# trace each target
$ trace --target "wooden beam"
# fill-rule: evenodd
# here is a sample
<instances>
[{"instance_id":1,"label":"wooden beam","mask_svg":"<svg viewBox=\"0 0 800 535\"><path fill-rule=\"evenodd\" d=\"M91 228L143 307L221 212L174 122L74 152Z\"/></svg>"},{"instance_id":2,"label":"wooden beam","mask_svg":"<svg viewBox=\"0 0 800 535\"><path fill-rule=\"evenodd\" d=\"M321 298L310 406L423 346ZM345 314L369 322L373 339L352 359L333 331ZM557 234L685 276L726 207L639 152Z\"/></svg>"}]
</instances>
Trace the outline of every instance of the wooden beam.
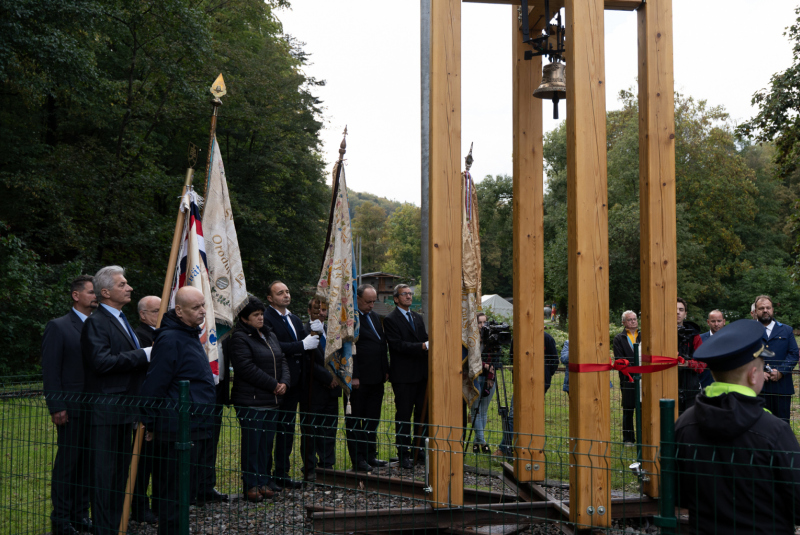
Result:
<instances>
[{"instance_id":1,"label":"wooden beam","mask_svg":"<svg viewBox=\"0 0 800 535\"><path fill-rule=\"evenodd\" d=\"M604 0L604 10L627 11L631 11L635 10L644 3L644 0ZM520 0L463 0L464 3L473 3L520 6L521 4ZM543 2L538 2L535 0L529 0L528 6L543 5ZM552 7L559 0L555 0L551 4Z\"/></svg>"},{"instance_id":2,"label":"wooden beam","mask_svg":"<svg viewBox=\"0 0 800 535\"><path fill-rule=\"evenodd\" d=\"M566 0L566 38L570 45L566 53L567 111L568 267L570 364L608 364L610 357L609 330L607 171L604 53L604 23L603 0ZM570 515L577 528L610 526L610 475L607 455L610 436L610 396L607 373L571 373L570 381Z\"/></svg>"},{"instance_id":3,"label":"wooden beam","mask_svg":"<svg viewBox=\"0 0 800 535\"><path fill-rule=\"evenodd\" d=\"M431 71L430 84L429 237L429 336L430 340L429 359L428 399L430 448L430 481L432 488L431 500L434 507L461 505L463 501L463 456L461 448L462 397L461 392L461 265L462 261L461 216L461 0L431 0Z\"/></svg>"},{"instance_id":4,"label":"wooden beam","mask_svg":"<svg viewBox=\"0 0 800 535\"><path fill-rule=\"evenodd\" d=\"M514 415L514 427L518 435L515 453L515 476L518 481L544 481L545 475L544 328L543 310L544 298L543 225L543 143L542 100L533 97L533 92L540 85L542 74L542 57L535 57L528 61L524 60L524 53L531 48L522 42L522 34L518 28L516 9L512 9L511 28L513 63L512 99L513 119L513 242L514 345L516 357L514 361Z\"/></svg>"},{"instance_id":5,"label":"wooden beam","mask_svg":"<svg viewBox=\"0 0 800 535\"><path fill-rule=\"evenodd\" d=\"M671 0L650 0L639 9L638 19L640 192L640 228L642 355L677 356L676 309L677 285L676 246L676 213L674 95L672 13ZM676 367L662 372L642 375L642 416L643 442L657 447L660 442L660 418L659 399L664 398L678 399L678 373ZM645 456L644 468L651 474L657 474L656 457L657 448L644 448ZM658 497L658 478L652 475L645 487L646 493L652 497Z\"/></svg>"}]
</instances>

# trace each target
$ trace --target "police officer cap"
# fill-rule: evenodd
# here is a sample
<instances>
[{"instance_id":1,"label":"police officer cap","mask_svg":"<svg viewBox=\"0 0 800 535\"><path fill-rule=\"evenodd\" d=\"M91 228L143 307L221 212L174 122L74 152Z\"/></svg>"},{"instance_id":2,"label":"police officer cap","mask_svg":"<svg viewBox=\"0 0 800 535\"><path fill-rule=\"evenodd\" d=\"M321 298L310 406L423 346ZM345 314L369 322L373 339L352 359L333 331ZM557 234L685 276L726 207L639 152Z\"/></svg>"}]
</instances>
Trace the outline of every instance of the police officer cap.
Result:
<instances>
[{"instance_id":1,"label":"police officer cap","mask_svg":"<svg viewBox=\"0 0 800 535\"><path fill-rule=\"evenodd\" d=\"M748 363L758 357L769 357L774 355L769 350L765 349L763 338L766 328L760 323L754 320L742 319L729 324L707 339L694 353L694 359L706 363L711 370L720 371L727 371L735 369Z\"/></svg>"}]
</instances>

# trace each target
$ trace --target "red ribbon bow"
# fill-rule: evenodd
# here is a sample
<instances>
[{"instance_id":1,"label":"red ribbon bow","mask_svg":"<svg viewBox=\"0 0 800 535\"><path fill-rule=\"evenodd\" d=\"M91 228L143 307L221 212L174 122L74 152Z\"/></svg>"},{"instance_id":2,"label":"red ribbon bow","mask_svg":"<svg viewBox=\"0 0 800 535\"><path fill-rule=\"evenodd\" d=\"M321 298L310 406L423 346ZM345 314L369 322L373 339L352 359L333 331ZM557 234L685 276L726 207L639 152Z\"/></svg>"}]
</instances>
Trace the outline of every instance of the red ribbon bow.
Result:
<instances>
[{"instance_id":1,"label":"red ribbon bow","mask_svg":"<svg viewBox=\"0 0 800 535\"><path fill-rule=\"evenodd\" d=\"M627 359L618 359L607 364L576 364L570 363L568 366L569 371L581 373L588 372L598 372L615 370L621 372L624 376L628 378L629 382L633 382L633 378L630 373L653 373L665 370L685 362L683 358L679 356L673 358L658 356L642 355L642 361L651 363L651 365L645 366L631 366ZM703 370L705 366L703 363L697 363L703 365ZM702 373L701 369L698 373Z\"/></svg>"}]
</instances>

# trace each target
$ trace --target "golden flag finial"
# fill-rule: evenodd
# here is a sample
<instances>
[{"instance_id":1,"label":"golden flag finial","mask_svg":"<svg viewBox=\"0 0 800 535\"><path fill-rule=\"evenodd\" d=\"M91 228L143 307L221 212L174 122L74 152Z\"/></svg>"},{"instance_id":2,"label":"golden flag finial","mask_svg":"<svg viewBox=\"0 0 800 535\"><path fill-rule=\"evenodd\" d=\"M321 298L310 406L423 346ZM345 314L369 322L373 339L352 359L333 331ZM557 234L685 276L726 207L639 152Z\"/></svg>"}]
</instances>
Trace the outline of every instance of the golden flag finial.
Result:
<instances>
[{"instance_id":1,"label":"golden flag finial","mask_svg":"<svg viewBox=\"0 0 800 535\"><path fill-rule=\"evenodd\" d=\"M210 92L218 99L226 94L226 89L222 73L220 74L214 82L210 88Z\"/></svg>"}]
</instances>

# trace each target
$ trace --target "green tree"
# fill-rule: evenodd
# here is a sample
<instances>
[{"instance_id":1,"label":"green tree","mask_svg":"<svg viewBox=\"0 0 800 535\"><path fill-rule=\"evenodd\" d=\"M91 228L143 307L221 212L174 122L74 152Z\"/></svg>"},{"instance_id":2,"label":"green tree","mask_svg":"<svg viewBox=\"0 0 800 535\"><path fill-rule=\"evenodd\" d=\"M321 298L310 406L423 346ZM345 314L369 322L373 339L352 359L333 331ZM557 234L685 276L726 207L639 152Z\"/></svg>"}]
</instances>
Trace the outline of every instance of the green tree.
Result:
<instances>
[{"instance_id":1,"label":"green tree","mask_svg":"<svg viewBox=\"0 0 800 535\"><path fill-rule=\"evenodd\" d=\"M372 272L380 270L385 261L386 247L384 240L384 227L387 219L385 209L367 200L357 208L352 223L354 239L357 237L361 238L362 272Z\"/></svg>"},{"instance_id":2,"label":"green tree","mask_svg":"<svg viewBox=\"0 0 800 535\"><path fill-rule=\"evenodd\" d=\"M404 203L390 215L386 222L385 231L385 240L387 244L387 262L384 266L383 270L400 276L411 281L418 282L421 278L421 209L413 204Z\"/></svg>"},{"instance_id":3,"label":"green tree","mask_svg":"<svg viewBox=\"0 0 800 535\"><path fill-rule=\"evenodd\" d=\"M288 4L282 0L233 0L211 3L182 0L68 0L0 0L0 137L5 149L0 158L0 218L46 273L60 274L77 265L90 274L106 263L124 265L136 297L161 293L189 141L203 148L195 177L196 191L203 192L210 109L208 87L222 71L229 91L220 110L217 135L225 166L249 290L262 296L269 281L282 277L295 292L314 283L319 273L330 195L319 154L320 104L312 92L322 83L301 73L307 58L300 44L284 34L273 9ZM8 273L0 273L0 285L7 284Z\"/></svg>"},{"instance_id":4,"label":"green tree","mask_svg":"<svg viewBox=\"0 0 800 535\"><path fill-rule=\"evenodd\" d=\"M507 175L487 176L476 184L480 227L482 283L483 294L497 294L507 297L513 294L513 274L512 201L513 187L512 178Z\"/></svg>"}]
</instances>

